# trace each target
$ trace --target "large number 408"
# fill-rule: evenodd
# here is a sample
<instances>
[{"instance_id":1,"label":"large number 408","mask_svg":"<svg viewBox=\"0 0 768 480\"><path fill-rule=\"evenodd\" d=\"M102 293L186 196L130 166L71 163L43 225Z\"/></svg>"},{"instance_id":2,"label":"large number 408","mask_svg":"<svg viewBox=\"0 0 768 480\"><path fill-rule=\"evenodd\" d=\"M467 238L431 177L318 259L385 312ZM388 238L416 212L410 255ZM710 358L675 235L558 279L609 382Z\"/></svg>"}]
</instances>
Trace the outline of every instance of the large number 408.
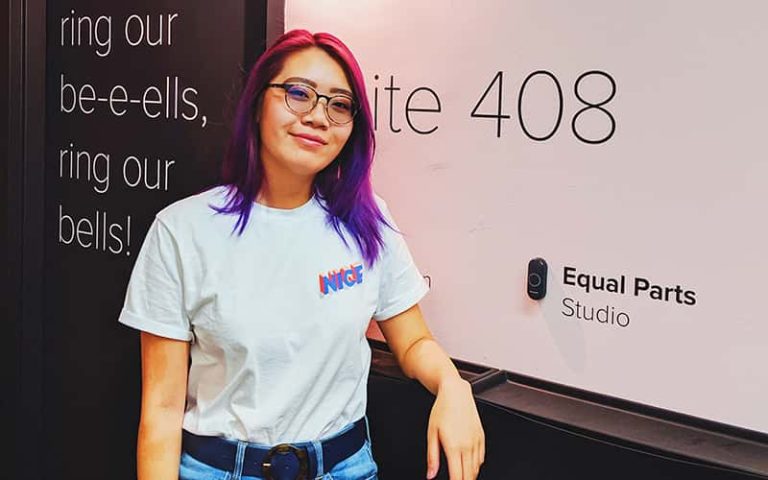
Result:
<instances>
[{"instance_id":1,"label":"large number 408","mask_svg":"<svg viewBox=\"0 0 768 480\"><path fill-rule=\"evenodd\" d=\"M563 95L560 83L552 73L544 70L539 70L528 75L522 84L518 97L518 117L521 128L527 137L536 141L545 141L552 137L557 131L561 122L563 113ZM574 86L574 92L577 98L585 107L580 109L574 116L571 123L571 128L574 134L580 141L590 144L597 144L604 143L612 137L615 131L616 123L612 114L602 107L612 100L616 93L616 83L610 75L602 71L592 70L581 74L577 79ZM531 133L526 126L522 111L522 106L526 85L537 76L545 76L551 78L557 88L558 104L557 120L551 131L545 135L537 136ZM510 119L510 115L502 114L503 98L503 72L499 71L488 86L475 106L470 115L475 118L489 118L496 119L496 136L501 138L501 124L503 119ZM577 121L580 115L590 109L594 109L606 115L610 125L610 132L602 138L590 139L580 134L577 128ZM585 78L595 75L605 77L610 83L611 89L607 99L597 103L593 103L584 99L579 91L579 86ZM495 86L497 92L496 113L478 113L478 110Z\"/></svg>"}]
</instances>

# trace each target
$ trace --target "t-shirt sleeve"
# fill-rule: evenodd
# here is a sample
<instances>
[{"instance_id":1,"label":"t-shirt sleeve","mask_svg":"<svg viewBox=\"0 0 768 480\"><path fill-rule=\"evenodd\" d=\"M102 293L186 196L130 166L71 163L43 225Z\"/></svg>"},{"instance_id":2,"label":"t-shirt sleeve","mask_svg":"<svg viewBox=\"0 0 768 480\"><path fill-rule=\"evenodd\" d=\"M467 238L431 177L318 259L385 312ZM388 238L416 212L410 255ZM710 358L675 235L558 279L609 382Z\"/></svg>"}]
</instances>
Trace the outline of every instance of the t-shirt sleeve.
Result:
<instances>
[{"instance_id":1,"label":"t-shirt sleeve","mask_svg":"<svg viewBox=\"0 0 768 480\"><path fill-rule=\"evenodd\" d=\"M190 323L184 309L181 258L178 245L169 228L156 216L148 231L134 265L127 288L124 304L118 320L122 324L163 337L189 341L193 339Z\"/></svg>"},{"instance_id":2,"label":"t-shirt sleeve","mask_svg":"<svg viewBox=\"0 0 768 480\"><path fill-rule=\"evenodd\" d=\"M381 279L377 307L372 319L379 321L388 319L408 309L420 301L429 290L427 283L416 266L408 247L402 234L383 225L382 230L385 246L379 260L381 264ZM381 202L380 207L388 222L396 229L400 231L386 205Z\"/></svg>"}]
</instances>

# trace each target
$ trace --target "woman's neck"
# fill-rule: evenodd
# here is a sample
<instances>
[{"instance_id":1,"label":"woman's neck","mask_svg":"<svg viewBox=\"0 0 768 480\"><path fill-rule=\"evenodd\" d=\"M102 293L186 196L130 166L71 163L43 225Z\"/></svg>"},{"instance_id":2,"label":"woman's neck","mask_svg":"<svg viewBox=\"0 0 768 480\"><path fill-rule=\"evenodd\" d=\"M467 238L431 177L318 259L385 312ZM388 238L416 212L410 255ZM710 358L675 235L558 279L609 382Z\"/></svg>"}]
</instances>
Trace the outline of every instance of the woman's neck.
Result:
<instances>
[{"instance_id":1,"label":"woman's neck","mask_svg":"<svg viewBox=\"0 0 768 480\"><path fill-rule=\"evenodd\" d=\"M259 192L256 201L261 204L269 207L283 209L293 209L302 206L311 198L312 192L312 184L304 182L285 185L277 185L273 182L267 182L266 178Z\"/></svg>"}]
</instances>

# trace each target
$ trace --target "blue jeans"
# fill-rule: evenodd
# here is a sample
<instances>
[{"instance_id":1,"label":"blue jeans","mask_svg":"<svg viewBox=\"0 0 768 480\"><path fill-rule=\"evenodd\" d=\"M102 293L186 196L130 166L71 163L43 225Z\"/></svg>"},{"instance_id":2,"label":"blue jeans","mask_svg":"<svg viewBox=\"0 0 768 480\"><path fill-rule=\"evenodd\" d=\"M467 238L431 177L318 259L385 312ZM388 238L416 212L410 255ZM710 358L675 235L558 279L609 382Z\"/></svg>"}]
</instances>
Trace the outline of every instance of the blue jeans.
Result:
<instances>
[{"instance_id":1,"label":"blue jeans","mask_svg":"<svg viewBox=\"0 0 768 480\"><path fill-rule=\"evenodd\" d=\"M318 461L318 475L313 480L376 480L378 468L373 456L371 445L368 421L366 416L366 428L367 438L362 448L337 464L330 471L325 472L323 467ZM182 450L179 472L179 480L263 480L263 477L242 476L242 466L245 453L245 447L250 444L244 441L232 440L227 440L238 446L234 471L226 471L215 468L196 459L186 452ZM320 441L315 441L308 445L311 454L321 449ZM349 424L329 439L334 437L352 428L353 424Z\"/></svg>"}]
</instances>

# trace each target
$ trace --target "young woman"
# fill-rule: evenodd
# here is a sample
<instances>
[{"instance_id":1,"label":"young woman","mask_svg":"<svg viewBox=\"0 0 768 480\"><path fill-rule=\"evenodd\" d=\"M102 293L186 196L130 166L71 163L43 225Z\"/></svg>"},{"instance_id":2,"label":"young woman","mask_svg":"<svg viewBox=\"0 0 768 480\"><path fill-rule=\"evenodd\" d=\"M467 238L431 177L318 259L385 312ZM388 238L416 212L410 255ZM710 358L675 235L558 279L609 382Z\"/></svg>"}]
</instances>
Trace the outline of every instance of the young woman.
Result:
<instances>
[{"instance_id":1,"label":"young woman","mask_svg":"<svg viewBox=\"0 0 768 480\"><path fill-rule=\"evenodd\" d=\"M376 478L377 467L372 454L365 408L371 352L364 334L371 317L377 322L405 375L420 382L436 396L427 431L427 479L437 475L440 447L445 451L451 480L474 480L484 459L484 434L470 388L429 332L417 303L428 290L384 201L373 193L370 181L374 142L371 114L360 69L348 48L333 35L296 30L285 34L255 62L241 97L219 185L169 205L155 216L135 263L119 322L141 330L142 398L137 455L139 480L189 479L315 479L360 480Z\"/></svg>"}]
</instances>

